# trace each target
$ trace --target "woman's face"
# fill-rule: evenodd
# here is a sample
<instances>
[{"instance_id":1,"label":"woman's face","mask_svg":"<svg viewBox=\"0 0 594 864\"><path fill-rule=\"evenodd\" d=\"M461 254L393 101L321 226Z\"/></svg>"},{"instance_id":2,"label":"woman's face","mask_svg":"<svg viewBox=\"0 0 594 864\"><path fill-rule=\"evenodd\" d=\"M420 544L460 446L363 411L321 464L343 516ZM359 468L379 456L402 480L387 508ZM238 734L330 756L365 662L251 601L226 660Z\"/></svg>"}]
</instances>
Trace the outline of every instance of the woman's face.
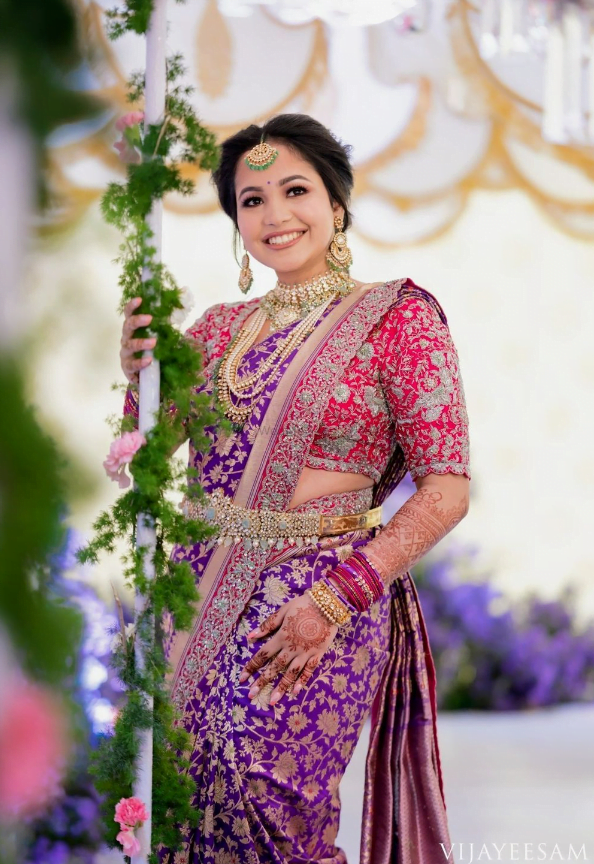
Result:
<instances>
[{"instance_id":1,"label":"woman's face","mask_svg":"<svg viewBox=\"0 0 594 864\"><path fill-rule=\"evenodd\" d=\"M235 175L238 226L246 249L256 260L275 270L279 280L291 284L304 281L329 269L325 258L334 233L334 218L336 214L345 215L339 204L332 205L322 179L311 164L285 145L271 141L271 145L278 147L279 154L273 164L264 170L253 170L243 161L248 151L240 158Z\"/></svg>"}]
</instances>

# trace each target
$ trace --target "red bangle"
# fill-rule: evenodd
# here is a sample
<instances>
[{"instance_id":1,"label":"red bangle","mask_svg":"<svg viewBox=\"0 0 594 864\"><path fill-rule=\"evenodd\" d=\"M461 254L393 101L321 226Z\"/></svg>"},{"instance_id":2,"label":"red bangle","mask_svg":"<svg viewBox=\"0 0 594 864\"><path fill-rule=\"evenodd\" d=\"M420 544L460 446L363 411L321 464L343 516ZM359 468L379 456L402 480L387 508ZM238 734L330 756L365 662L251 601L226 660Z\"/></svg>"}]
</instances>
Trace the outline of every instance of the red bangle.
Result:
<instances>
[{"instance_id":1,"label":"red bangle","mask_svg":"<svg viewBox=\"0 0 594 864\"><path fill-rule=\"evenodd\" d=\"M352 602L350 602L346 595L341 592L328 577L331 576L334 580L334 570L329 573L324 575L321 579L335 595L349 610L352 613L359 611Z\"/></svg>"},{"instance_id":2,"label":"red bangle","mask_svg":"<svg viewBox=\"0 0 594 864\"><path fill-rule=\"evenodd\" d=\"M342 590L354 607L359 611L364 611L371 605L368 599L365 595L361 587L357 582L350 571L345 568L343 564L339 564L331 573L333 579L338 582Z\"/></svg>"},{"instance_id":3,"label":"red bangle","mask_svg":"<svg viewBox=\"0 0 594 864\"><path fill-rule=\"evenodd\" d=\"M349 563L353 564L355 563L361 565L366 576L367 581L375 595L376 600L384 593L385 585L381 575L361 550L355 550L348 560Z\"/></svg>"},{"instance_id":4,"label":"red bangle","mask_svg":"<svg viewBox=\"0 0 594 864\"><path fill-rule=\"evenodd\" d=\"M380 575L367 558L359 550L355 550L345 561L338 564L331 573L332 577L336 580L348 601L359 611L365 611L383 595L385 587Z\"/></svg>"}]
</instances>

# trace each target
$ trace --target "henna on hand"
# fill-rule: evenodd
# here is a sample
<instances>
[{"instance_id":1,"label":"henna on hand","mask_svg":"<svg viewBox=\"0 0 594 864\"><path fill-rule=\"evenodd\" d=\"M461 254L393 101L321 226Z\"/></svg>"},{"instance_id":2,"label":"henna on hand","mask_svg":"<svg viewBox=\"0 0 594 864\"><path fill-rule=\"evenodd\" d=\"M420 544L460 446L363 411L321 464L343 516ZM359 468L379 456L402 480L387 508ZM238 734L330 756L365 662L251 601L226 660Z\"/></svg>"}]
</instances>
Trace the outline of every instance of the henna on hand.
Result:
<instances>
[{"instance_id":1,"label":"henna on hand","mask_svg":"<svg viewBox=\"0 0 594 864\"><path fill-rule=\"evenodd\" d=\"M244 680L253 675L270 659L272 655L267 649L263 647L249 660L245 667L244 672L245 676ZM241 677L240 682L241 684Z\"/></svg>"},{"instance_id":2,"label":"henna on hand","mask_svg":"<svg viewBox=\"0 0 594 864\"><path fill-rule=\"evenodd\" d=\"M308 660L301 674L293 688L293 693L296 695L307 685L319 663L320 658L317 655Z\"/></svg>"},{"instance_id":3,"label":"henna on hand","mask_svg":"<svg viewBox=\"0 0 594 864\"><path fill-rule=\"evenodd\" d=\"M305 652L318 648L330 638L332 626L312 602L308 607L298 609L294 614L289 614L285 617L282 628L282 634L287 641L291 650L296 651L300 650Z\"/></svg>"},{"instance_id":4,"label":"henna on hand","mask_svg":"<svg viewBox=\"0 0 594 864\"><path fill-rule=\"evenodd\" d=\"M249 641L277 631L264 647L247 663L239 677L240 684L264 666L273 657L272 662L261 674L248 693L248 698L254 698L264 686L271 683L279 673L285 673L271 695L270 704L274 705L290 688L295 694L309 680L322 655L329 645L338 630L337 626L332 624L307 595L290 600L248 635Z\"/></svg>"},{"instance_id":5,"label":"henna on hand","mask_svg":"<svg viewBox=\"0 0 594 864\"><path fill-rule=\"evenodd\" d=\"M466 495L456 495L451 506L445 507L439 503L443 501L444 494L435 488L423 487L410 497L376 536L364 547L364 553L376 568L385 582L389 583L403 574L441 540L468 512L468 500Z\"/></svg>"},{"instance_id":6,"label":"henna on hand","mask_svg":"<svg viewBox=\"0 0 594 864\"><path fill-rule=\"evenodd\" d=\"M291 661L291 657L289 653L285 651L281 651L261 673L250 689L249 694L250 699L255 695L267 684L271 683L277 677L279 673L283 672Z\"/></svg>"},{"instance_id":7,"label":"henna on hand","mask_svg":"<svg viewBox=\"0 0 594 864\"><path fill-rule=\"evenodd\" d=\"M283 675L277 687L280 694L284 693L291 689L299 677L301 670L299 667L290 667ZM272 698L274 699L274 693Z\"/></svg>"}]
</instances>

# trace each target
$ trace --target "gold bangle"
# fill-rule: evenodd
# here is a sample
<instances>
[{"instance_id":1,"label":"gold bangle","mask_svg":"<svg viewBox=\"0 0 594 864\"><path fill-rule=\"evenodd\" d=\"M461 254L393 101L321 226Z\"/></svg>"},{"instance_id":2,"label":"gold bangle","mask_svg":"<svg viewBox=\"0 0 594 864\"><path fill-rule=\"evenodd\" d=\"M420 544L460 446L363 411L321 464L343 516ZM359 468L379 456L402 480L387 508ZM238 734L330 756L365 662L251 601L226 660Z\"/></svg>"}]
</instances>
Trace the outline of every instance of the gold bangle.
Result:
<instances>
[{"instance_id":1,"label":"gold bangle","mask_svg":"<svg viewBox=\"0 0 594 864\"><path fill-rule=\"evenodd\" d=\"M317 581L308 591L313 601L333 625L342 626L346 624L350 621L351 614L349 609L345 605L323 581Z\"/></svg>"}]
</instances>

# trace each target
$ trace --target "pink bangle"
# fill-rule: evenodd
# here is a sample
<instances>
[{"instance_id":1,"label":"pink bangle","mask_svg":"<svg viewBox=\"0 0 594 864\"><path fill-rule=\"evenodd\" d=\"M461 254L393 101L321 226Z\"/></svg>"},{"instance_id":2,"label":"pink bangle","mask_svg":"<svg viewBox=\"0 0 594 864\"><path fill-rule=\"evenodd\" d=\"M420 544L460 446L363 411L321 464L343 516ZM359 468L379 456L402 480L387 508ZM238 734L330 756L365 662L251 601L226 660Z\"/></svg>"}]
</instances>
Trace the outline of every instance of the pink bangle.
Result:
<instances>
[{"instance_id":1,"label":"pink bangle","mask_svg":"<svg viewBox=\"0 0 594 864\"><path fill-rule=\"evenodd\" d=\"M374 593L375 599L379 599L383 594L385 590L385 584L380 573L361 550L357 549L347 560L351 564L355 563L359 564L363 567L368 583Z\"/></svg>"},{"instance_id":2,"label":"pink bangle","mask_svg":"<svg viewBox=\"0 0 594 864\"><path fill-rule=\"evenodd\" d=\"M348 598L350 603L359 611L364 611L368 608L370 604L361 587L357 582L350 571L346 570L343 564L339 564L331 573L332 577L339 583L344 593Z\"/></svg>"},{"instance_id":3,"label":"pink bangle","mask_svg":"<svg viewBox=\"0 0 594 864\"><path fill-rule=\"evenodd\" d=\"M374 602L376 598L372 589L368 584L365 576L356 565L351 564L348 560L343 562L343 566L352 574L355 581L360 587L367 601L370 605Z\"/></svg>"},{"instance_id":4,"label":"pink bangle","mask_svg":"<svg viewBox=\"0 0 594 864\"><path fill-rule=\"evenodd\" d=\"M358 611L354 604L338 590L336 586L330 580L327 576L332 576L334 579L334 571L329 571L331 572L321 577L320 581L323 581L341 602L349 609L351 613Z\"/></svg>"},{"instance_id":5,"label":"pink bangle","mask_svg":"<svg viewBox=\"0 0 594 864\"><path fill-rule=\"evenodd\" d=\"M365 611L384 594L385 587L380 575L367 558L359 550L355 550L345 561L338 564L330 574L339 585L348 602L354 606L358 611Z\"/></svg>"}]
</instances>

